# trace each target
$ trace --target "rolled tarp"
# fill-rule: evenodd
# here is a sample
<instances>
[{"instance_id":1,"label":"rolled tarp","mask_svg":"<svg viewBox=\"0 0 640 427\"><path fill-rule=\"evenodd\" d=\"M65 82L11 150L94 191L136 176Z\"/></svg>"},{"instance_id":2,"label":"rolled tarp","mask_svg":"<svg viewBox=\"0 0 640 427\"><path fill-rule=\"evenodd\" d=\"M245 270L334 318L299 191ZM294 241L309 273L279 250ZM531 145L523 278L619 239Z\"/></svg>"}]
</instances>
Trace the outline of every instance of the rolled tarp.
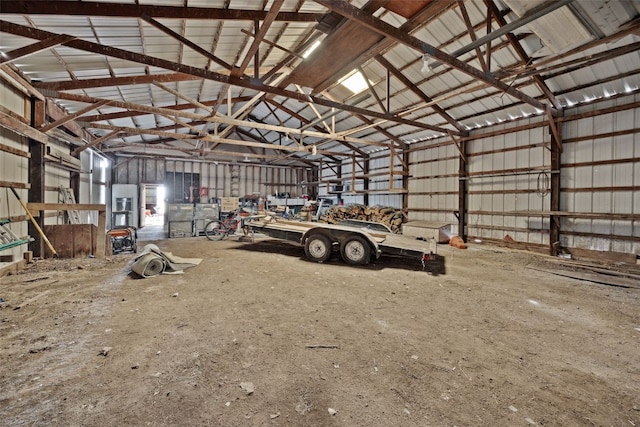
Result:
<instances>
[{"instance_id":1,"label":"rolled tarp","mask_svg":"<svg viewBox=\"0 0 640 427\"><path fill-rule=\"evenodd\" d=\"M132 271L144 278L152 277L159 274L182 274L184 269L198 265L202 259L194 258L183 258L176 256L171 253L160 250L158 246L154 244L149 244L144 247L142 252L136 257L131 267Z\"/></svg>"}]
</instances>

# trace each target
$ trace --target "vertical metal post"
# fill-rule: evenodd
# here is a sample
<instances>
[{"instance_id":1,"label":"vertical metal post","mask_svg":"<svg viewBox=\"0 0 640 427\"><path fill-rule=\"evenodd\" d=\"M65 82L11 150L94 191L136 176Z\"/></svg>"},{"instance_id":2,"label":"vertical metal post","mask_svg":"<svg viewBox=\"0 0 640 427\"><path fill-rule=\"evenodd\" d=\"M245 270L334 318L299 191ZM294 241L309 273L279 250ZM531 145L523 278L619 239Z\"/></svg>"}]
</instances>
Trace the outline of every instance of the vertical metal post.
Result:
<instances>
[{"instance_id":1,"label":"vertical metal post","mask_svg":"<svg viewBox=\"0 0 640 427\"><path fill-rule=\"evenodd\" d=\"M466 221L467 216L468 192L467 173L468 169L467 158L467 146L468 142L465 140L460 140L459 173L459 186L458 193L459 191L458 208L458 234L465 242L467 238Z\"/></svg>"},{"instance_id":2,"label":"vertical metal post","mask_svg":"<svg viewBox=\"0 0 640 427\"><path fill-rule=\"evenodd\" d=\"M409 194L408 190L409 176L410 167L409 166L410 156L410 152L405 150L402 155L403 155L403 164L402 187L403 191L402 196L402 209L406 212L408 209L409 204L408 202Z\"/></svg>"},{"instance_id":3,"label":"vertical metal post","mask_svg":"<svg viewBox=\"0 0 640 427\"><path fill-rule=\"evenodd\" d=\"M556 139L556 135L561 139L561 127L557 125L555 121L550 122L550 126L556 126L556 134L550 130L551 138L550 150L551 151L550 204L549 208L552 213L549 218L550 219L549 228L549 234L550 256L557 256L560 248L560 216L554 213L560 211L560 193L562 141Z\"/></svg>"},{"instance_id":4,"label":"vertical metal post","mask_svg":"<svg viewBox=\"0 0 640 427\"><path fill-rule=\"evenodd\" d=\"M364 168L363 172L364 176L363 186L364 192L364 199L363 201L365 206L369 206L370 201L369 198L369 188L370 180L368 175L370 170L370 160L368 154L363 160L364 164Z\"/></svg>"}]
</instances>

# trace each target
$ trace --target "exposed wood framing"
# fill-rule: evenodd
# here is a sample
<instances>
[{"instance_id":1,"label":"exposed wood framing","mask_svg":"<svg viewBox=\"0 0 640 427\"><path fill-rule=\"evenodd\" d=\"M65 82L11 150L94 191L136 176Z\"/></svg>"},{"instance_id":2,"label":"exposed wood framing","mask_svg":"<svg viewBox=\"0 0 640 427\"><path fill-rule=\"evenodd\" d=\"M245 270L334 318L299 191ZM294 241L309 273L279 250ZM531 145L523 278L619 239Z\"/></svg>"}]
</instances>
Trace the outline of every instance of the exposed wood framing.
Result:
<instances>
[{"instance_id":1,"label":"exposed wood framing","mask_svg":"<svg viewBox=\"0 0 640 427\"><path fill-rule=\"evenodd\" d=\"M553 94L539 74L534 74L533 79L542 92L544 93L546 97L554 106L557 110L561 110L562 108L555 95ZM507 32L506 36L510 44L520 58L522 64L525 66L530 63L531 59L526 53L517 39L511 32ZM488 19L491 15L501 27L505 27L507 23L503 16L499 12L493 0L484 0L486 6L488 11ZM490 49L488 49L487 56L489 53Z\"/></svg>"},{"instance_id":2,"label":"exposed wood framing","mask_svg":"<svg viewBox=\"0 0 640 427\"><path fill-rule=\"evenodd\" d=\"M472 25L465 5L463 0L458 0L458 7L462 15L464 21L467 28L468 33L472 41L475 42L477 39L474 29ZM485 73L490 72L490 68L485 61L479 46L475 47L476 57ZM487 55L490 59L489 52L490 54L490 45L487 49ZM490 29L490 23L487 28ZM492 42L489 39L487 43Z\"/></svg>"},{"instance_id":3,"label":"exposed wood framing","mask_svg":"<svg viewBox=\"0 0 640 427\"><path fill-rule=\"evenodd\" d=\"M547 117L549 121L549 126L552 136L552 142L556 144L556 148L562 153L562 140L560 135L560 131L556 122L549 108L547 108L546 111Z\"/></svg>"},{"instance_id":4,"label":"exposed wood framing","mask_svg":"<svg viewBox=\"0 0 640 427\"><path fill-rule=\"evenodd\" d=\"M293 135L332 139L332 140L359 144L389 147L389 143L357 138L348 137L337 134L330 134L312 131L258 123L230 118L226 116L221 116L211 117L185 111L175 110L170 110L163 107L151 107L151 106L118 101L111 101L111 106L136 110L148 113L184 117L196 120L201 120L214 123L222 123L230 125L269 130L278 132L289 133ZM59 92L43 91L47 96L55 98L71 100L80 102L93 103L98 102L101 98L88 97L80 95L76 95ZM104 128L112 130L114 129L108 125L103 125L96 123L90 124L77 119L78 123L86 127ZM190 138L189 134L174 135L177 136Z\"/></svg>"},{"instance_id":5,"label":"exposed wood framing","mask_svg":"<svg viewBox=\"0 0 640 427\"><path fill-rule=\"evenodd\" d=\"M220 65L226 69L231 70L232 66L215 55L195 43L191 42L191 41L170 29L148 15L144 14L141 17L143 20L152 25L166 34L174 38L184 45L185 45L212 61Z\"/></svg>"},{"instance_id":6,"label":"exposed wood framing","mask_svg":"<svg viewBox=\"0 0 640 427\"><path fill-rule=\"evenodd\" d=\"M4 144L0 144L0 151L1 151L13 154L21 157L30 158L31 154L28 152L8 146Z\"/></svg>"},{"instance_id":7,"label":"exposed wood framing","mask_svg":"<svg viewBox=\"0 0 640 427\"><path fill-rule=\"evenodd\" d=\"M28 135L29 151L31 155L29 162L29 181L30 187L27 200L29 202L45 202L45 167L46 145L42 140L35 139ZM31 98L31 120L30 124L33 132L28 133L34 135L41 134L34 129L39 127L45 122L45 102L38 99ZM34 237L34 241L29 244L29 247L35 257L39 257L44 256L44 239L42 238L38 229L31 221L28 225L29 235ZM41 230L44 226L44 212L41 212L39 217L36 221Z\"/></svg>"},{"instance_id":8,"label":"exposed wood framing","mask_svg":"<svg viewBox=\"0 0 640 427\"><path fill-rule=\"evenodd\" d=\"M82 50L114 57L166 69L171 71L184 73L224 83L261 91L294 99L304 102L313 102L317 104L335 108L381 119L445 133L444 129L419 122L404 119L398 115L381 113L340 103L311 95L303 95L296 92L267 85L256 79L246 79L233 76L226 76L219 73L177 63L154 57L82 40L74 40L64 44L70 47ZM37 39L45 39L57 35L50 32L23 26L0 20L0 31Z\"/></svg>"},{"instance_id":9,"label":"exposed wood framing","mask_svg":"<svg viewBox=\"0 0 640 427\"><path fill-rule=\"evenodd\" d=\"M458 57L476 48L485 44L489 41L496 39L535 20L540 17L548 14L573 1L574 0L548 0L547 2L541 3L529 10L525 15L493 32L473 41L473 42L457 50L450 55L453 57ZM442 62L449 63L443 60Z\"/></svg>"},{"instance_id":10,"label":"exposed wood framing","mask_svg":"<svg viewBox=\"0 0 640 427\"><path fill-rule=\"evenodd\" d=\"M39 52L75 39L77 38L69 35L61 34L32 44L27 46L4 53L0 57L0 64L12 62L16 60Z\"/></svg>"},{"instance_id":11,"label":"exposed wood framing","mask_svg":"<svg viewBox=\"0 0 640 427\"><path fill-rule=\"evenodd\" d=\"M81 152L89 148L96 146L101 143L106 141L118 135L123 129L116 129L111 132L93 140L85 145L75 148L71 153L72 156L77 156Z\"/></svg>"},{"instance_id":12,"label":"exposed wood framing","mask_svg":"<svg viewBox=\"0 0 640 427\"><path fill-rule=\"evenodd\" d=\"M101 100L97 102L79 110L60 119L48 124L43 126L39 130L44 133L48 132L50 130L58 127L73 120L82 115L88 112L99 108L112 102L111 100Z\"/></svg>"},{"instance_id":13,"label":"exposed wood framing","mask_svg":"<svg viewBox=\"0 0 640 427\"><path fill-rule=\"evenodd\" d=\"M435 58L472 77L503 91L511 96L544 111L546 105L523 93L495 78L489 73L485 73L446 53L435 47L412 36L369 14L363 12L359 9L345 2L334 2L327 0L315 0L320 4L348 18L353 20L414 49L422 53L426 53ZM556 110L554 108L551 113L556 114Z\"/></svg>"},{"instance_id":14,"label":"exposed wood framing","mask_svg":"<svg viewBox=\"0 0 640 427\"><path fill-rule=\"evenodd\" d=\"M201 77L189 75L181 73L162 73L164 74L142 75L137 76L115 77L57 81L38 82L34 82L33 86L38 89L58 91L87 89L94 88L114 86L120 86L144 84L176 82L194 80L200 80Z\"/></svg>"},{"instance_id":15,"label":"exposed wood framing","mask_svg":"<svg viewBox=\"0 0 640 427\"><path fill-rule=\"evenodd\" d=\"M466 164L467 160L466 155L463 148L462 143L462 142L456 139L455 136L450 133L449 132L449 136L460 154L460 155L462 159Z\"/></svg>"},{"instance_id":16,"label":"exposed wood framing","mask_svg":"<svg viewBox=\"0 0 640 427\"><path fill-rule=\"evenodd\" d=\"M4 64L0 66L0 77L4 79L9 82L12 86L24 94L27 98L34 97L37 99L44 101L45 99L43 95L37 90L18 73L12 67L13 64Z\"/></svg>"},{"instance_id":17,"label":"exposed wood framing","mask_svg":"<svg viewBox=\"0 0 640 427\"><path fill-rule=\"evenodd\" d=\"M376 55L376 60L390 72L394 76L399 80L412 92L425 102L450 124L463 134L466 134L466 129L462 124L457 121L447 112L436 103L434 103L432 98L427 95L414 84L399 70L381 55Z\"/></svg>"},{"instance_id":18,"label":"exposed wood framing","mask_svg":"<svg viewBox=\"0 0 640 427\"><path fill-rule=\"evenodd\" d=\"M0 127L3 127L35 141L41 144L45 145L54 140L53 138L24 123L20 120L0 110Z\"/></svg>"},{"instance_id":19,"label":"exposed wood framing","mask_svg":"<svg viewBox=\"0 0 640 427\"><path fill-rule=\"evenodd\" d=\"M152 16L156 18L216 20L241 20L246 21L265 20L269 12L256 10L228 9L201 7L160 6L150 5L95 2L74 2L49 0L45 1L32 0L28 1L20 1L2 0L2 13L39 15L99 16L112 17L123 17L138 18L144 15ZM324 13L280 12L275 19L276 21L293 22L316 22L324 17Z\"/></svg>"}]
</instances>

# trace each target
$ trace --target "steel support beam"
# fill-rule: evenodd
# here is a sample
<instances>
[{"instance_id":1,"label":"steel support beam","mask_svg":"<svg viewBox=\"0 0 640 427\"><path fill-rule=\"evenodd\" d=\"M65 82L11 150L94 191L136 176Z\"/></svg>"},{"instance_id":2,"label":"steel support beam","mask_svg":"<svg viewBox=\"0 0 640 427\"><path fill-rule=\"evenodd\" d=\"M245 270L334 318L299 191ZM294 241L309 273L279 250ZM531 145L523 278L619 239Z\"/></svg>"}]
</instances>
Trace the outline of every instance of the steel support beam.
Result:
<instances>
[{"instance_id":1,"label":"steel support beam","mask_svg":"<svg viewBox=\"0 0 640 427\"><path fill-rule=\"evenodd\" d=\"M560 126L554 121L550 121L550 130L551 142L550 146L551 154L551 170L555 172L551 174L550 181L550 204L549 208L551 212L560 212L561 180L561 169L562 163L561 159L562 153L562 126ZM549 216L549 248L551 256L557 256L559 252L560 248L561 217L553 214ZM554 133L553 127L557 128Z\"/></svg>"}]
</instances>

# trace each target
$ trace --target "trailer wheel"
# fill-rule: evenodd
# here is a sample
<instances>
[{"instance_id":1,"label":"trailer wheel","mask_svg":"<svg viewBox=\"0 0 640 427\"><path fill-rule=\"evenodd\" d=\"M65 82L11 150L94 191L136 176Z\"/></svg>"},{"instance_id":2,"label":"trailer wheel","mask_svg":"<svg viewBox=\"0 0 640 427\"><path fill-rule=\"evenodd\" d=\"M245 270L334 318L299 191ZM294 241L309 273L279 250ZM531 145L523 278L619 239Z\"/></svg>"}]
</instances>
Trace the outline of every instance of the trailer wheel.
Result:
<instances>
[{"instance_id":1,"label":"trailer wheel","mask_svg":"<svg viewBox=\"0 0 640 427\"><path fill-rule=\"evenodd\" d=\"M332 248L332 244L329 238L322 234L313 234L306 239L305 246L305 254L308 259L319 263L328 260L331 254Z\"/></svg>"},{"instance_id":2,"label":"trailer wheel","mask_svg":"<svg viewBox=\"0 0 640 427\"><path fill-rule=\"evenodd\" d=\"M353 265L364 265L368 263L370 258L371 252L370 246L363 237L357 235L353 235L346 238L340 247L342 259L348 264Z\"/></svg>"}]
</instances>

